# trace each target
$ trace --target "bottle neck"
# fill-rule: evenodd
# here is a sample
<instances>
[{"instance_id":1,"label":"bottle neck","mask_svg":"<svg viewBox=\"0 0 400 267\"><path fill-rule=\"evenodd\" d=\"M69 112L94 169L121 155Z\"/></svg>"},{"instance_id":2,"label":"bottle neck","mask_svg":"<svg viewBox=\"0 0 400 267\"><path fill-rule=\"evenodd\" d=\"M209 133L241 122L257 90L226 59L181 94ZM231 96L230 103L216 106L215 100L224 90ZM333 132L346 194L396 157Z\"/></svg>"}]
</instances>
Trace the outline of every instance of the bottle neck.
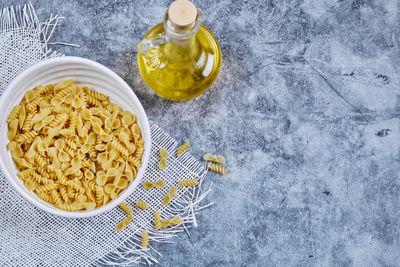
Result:
<instances>
[{"instance_id":1,"label":"bottle neck","mask_svg":"<svg viewBox=\"0 0 400 267\"><path fill-rule=\"evenodd\" d=\"M194 42L195 38L200 26L201 16L198 17L193 23L193 24L185 28L179 28L175 27L173 23L168 19L168 12L167 12L164 19L164 27L165 35L168 41L174 42L176 44L184 46L192 44Z\"/></svg>"}]
</instances>

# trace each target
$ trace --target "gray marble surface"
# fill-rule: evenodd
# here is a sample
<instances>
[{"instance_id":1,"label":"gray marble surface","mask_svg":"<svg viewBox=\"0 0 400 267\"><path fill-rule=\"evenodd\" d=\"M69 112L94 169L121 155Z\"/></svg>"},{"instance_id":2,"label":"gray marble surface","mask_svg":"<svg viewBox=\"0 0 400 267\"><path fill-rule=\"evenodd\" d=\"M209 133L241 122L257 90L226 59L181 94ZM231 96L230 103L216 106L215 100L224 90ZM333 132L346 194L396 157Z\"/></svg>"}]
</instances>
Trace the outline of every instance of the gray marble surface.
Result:
<instances>
[{"instance_id":1,"label":"gray marble surface","mask_svg":"<svg viewBox=\"0 0 400 267\"><path fill-rule=\"evenodd\" d=\"M40 18L47 18L51 12L66 16L53 40L80 44L81 48L57 46L57 50L65 54L90 58L111 68L130 84L142 102L149 117L179 140L189 139L193 144L192 153L199 158L205 152L219 152L227 157L229 172L226 176L208 174L206 186L213 180L214 188L206 200L217 204L198 215L199 227L191 232L191 237L181 233L174 244L163 244L154 246L163 254L160 266L400 266L400 164L399 159L400 127L399 22L400 2L395 0L284 0L266 1L248 0L194 1L207 15L203 24L213 32L222 46L223 64L218 80L206 93L194 100L182 103L169 102L153 94L147 87L139 74L137 62L137 44L151 27L162 20L163 14L171 1L80 1L33 1ZM27 1L1 0L3 6Z\"/></svg>"}]
</instances>

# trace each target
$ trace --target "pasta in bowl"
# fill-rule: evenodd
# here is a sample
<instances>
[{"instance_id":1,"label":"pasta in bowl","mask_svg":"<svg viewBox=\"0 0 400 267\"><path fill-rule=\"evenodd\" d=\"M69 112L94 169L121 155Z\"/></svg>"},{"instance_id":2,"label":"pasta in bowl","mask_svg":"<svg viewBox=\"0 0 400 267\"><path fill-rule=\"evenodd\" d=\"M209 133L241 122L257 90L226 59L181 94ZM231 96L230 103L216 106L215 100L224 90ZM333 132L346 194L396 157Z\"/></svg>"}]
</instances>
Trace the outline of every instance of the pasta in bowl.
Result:
<instances>
[{"instance_id":1,"label":"pasta in bowl","mask_svg":"<svg viewBox=\"0 0 400 267\"><path fill-rule=\"evenodd\" d=\"M98 63L85 59L73 57L65 57L45 61L33 66L15 79L1 98L0 105L6 111L1 121L3 135L0 136L1 165L4 173L16 190L32 203L40 208L53 214L70 217L84 217L96 215L111 209L123 201L139 183L147 165L150 149L150 128L142 106L130 88L119 76Z\"/></svg>"}]
</instances>

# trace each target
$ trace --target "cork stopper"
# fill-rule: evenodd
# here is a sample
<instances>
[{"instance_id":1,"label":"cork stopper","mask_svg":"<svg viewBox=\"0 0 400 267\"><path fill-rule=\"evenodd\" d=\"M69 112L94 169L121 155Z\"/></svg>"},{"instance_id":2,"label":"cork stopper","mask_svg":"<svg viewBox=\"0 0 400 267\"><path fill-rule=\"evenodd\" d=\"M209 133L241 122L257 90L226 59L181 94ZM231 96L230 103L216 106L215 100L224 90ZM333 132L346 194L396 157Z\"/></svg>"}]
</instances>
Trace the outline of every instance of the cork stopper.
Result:
<instances>
[{"instance_id":1,"label":"cork stopper","mask_svg":"<svg viewBox=\"0 0 400 267\"><path fill-rule=\"evenodd\" d=\"M195 5L191 2L187 0L175 0L170 6L168 10L168 17L173 26L178 29L185 29L193 25L196 19L197 15L197 9Z\"/></svg>"}]
</instances>

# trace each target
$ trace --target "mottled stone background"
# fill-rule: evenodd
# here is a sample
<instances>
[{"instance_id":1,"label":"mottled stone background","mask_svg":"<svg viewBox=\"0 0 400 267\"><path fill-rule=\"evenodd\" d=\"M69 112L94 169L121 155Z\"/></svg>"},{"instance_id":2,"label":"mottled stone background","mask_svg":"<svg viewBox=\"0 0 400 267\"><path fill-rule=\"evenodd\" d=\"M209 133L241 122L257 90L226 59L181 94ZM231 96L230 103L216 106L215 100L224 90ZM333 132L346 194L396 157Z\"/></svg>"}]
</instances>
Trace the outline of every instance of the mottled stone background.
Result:
<instances>
[{"instance_id":1,"label":"mottled stone background","mask_svg":"<svg viewBox=\"0 0 400 267\"><path fill-rule=\"evenodd\" d=\"M207 15L204 25L212 31L220 42L223 55L223 64L219 78L213 87L194 101L175 103L161 99L149 90L139 74L137 62L137 44L149 29L161 20L170 1L87 1L32 1L41 19L47 18L52 11L65 17L53 40L79 44L82 48L53 47L64 54L90 58L111 68L130 84L142 102L149 117L179 140L189 139L193 145L191 152L199 158L206 152L216 152L226 155L229 171L227 176L208 174L206 186L213 180L214 188L207 200L217 204L198 215L199 227L190 231L191 237L181 233L174 244L154 245L162 253L161 266L400 266L400 170L399 155L400 133L399 16L400 2L396 0L292 0L194 1ZM27 2L19 0L0 0L3 6Z\"/></svg>"}]
</instances>

